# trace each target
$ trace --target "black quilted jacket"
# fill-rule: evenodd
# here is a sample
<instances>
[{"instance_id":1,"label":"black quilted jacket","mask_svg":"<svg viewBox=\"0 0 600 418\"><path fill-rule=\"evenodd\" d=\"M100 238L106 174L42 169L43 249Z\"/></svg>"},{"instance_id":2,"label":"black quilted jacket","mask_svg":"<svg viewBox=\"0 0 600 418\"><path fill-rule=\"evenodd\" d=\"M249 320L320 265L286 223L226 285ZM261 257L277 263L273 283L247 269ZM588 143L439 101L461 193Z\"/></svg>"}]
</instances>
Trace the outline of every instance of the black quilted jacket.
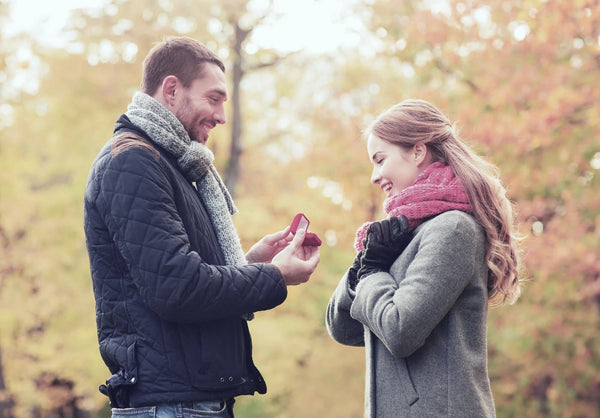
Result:
<instances>
[{"instance_id":1,"label":"black quilted jacket","mask_svg":"<svg viewBox=\"0 0 600 418\"><path fill-rule=\"evenodd\" d=\"M169 402L222 399L255 392L266 393L266 386L252 360L250 335L243 314L273 308L284 301L288 292L279 271L271 264L254 264L238 267L226 266L208 215L193 185L184 178L168 154L159 149L160 156L136 146L111 157L110 141L102 150L92 166L85 193L84 224L96 305L98 336L101 356L113 375L107 382L125 403L132 407ZM123 115L116 126L144 136Z\"/></svg>"}]
</instances>

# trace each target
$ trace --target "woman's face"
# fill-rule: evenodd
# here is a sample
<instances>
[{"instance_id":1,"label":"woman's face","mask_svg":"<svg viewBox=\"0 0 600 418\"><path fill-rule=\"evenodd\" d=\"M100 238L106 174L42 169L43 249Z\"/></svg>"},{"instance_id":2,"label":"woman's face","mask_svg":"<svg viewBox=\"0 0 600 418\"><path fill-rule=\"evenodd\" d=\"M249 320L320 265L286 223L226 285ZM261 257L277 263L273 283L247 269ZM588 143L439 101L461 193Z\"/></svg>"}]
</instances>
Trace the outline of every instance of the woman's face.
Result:
<instances>
[{"instance_id":1,"label":"woman's face","mask_svg":"<svg viewBox=\"0 0 600 418\"><path fill-rule=\"evenodd\" d=\"M423 147L415 146L407 151L401 147L382 140L372 134L367 138L367 147L368 153L373 165L373 170L371 178L371 182L378 185L388 197L394 196L413 183L418 175L422 171L421 164L423 159L419 151Z\"/></svg>"}]
</instances>

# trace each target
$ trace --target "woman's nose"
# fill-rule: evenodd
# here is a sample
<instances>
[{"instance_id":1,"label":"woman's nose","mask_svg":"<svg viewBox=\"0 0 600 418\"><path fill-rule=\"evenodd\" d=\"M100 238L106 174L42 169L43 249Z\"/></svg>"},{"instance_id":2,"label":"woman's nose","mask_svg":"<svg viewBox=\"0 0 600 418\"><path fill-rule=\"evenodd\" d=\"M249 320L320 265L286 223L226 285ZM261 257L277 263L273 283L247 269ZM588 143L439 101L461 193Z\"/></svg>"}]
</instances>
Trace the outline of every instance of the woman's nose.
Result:
<instances>
[{"instance_id":1,"label":"woman's nose","mask_svg":"<svg viewBox=\"0 0 600 418\"><path fill-rule=\"evenodd\" d=\"M371 183L376 184L380 181L381 177L379 174L379 170L375 167L374 167L372 172L371 179L370 178Z\"/></svg>"}]
</instances>

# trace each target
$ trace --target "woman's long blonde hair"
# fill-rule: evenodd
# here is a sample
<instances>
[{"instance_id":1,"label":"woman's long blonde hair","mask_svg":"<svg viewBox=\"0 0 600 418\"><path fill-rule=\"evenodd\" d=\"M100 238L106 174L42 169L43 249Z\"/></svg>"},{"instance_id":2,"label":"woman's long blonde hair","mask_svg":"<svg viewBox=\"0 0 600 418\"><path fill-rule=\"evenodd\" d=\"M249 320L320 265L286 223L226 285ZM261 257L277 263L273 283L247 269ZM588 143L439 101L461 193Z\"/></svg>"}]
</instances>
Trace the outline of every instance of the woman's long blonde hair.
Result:
<instances>
[{"instance_id":1,"label":"woman's long blonde hair","mask_svg":"<svg viewBox=\"0 0 600 418\"><path fill-rule=\"evenodd\" d=\"M488 296L493 304L514 303L520 294L518 240L516 236L516 224L511 203L506 196L506 191L500 180L498 168L475 153L459 138L452 123L448 119L438 108L423 100L410 99L393 106L382 114L367 128L365 135L373 135L386 142L410 149L417 143L424 143L431 153L433 162L441 162L450 166L465 188L473 209L474 216L484 229L487 238L486 255L486 262L489 269L488 282Z\"/></svg>"}]
</instances>

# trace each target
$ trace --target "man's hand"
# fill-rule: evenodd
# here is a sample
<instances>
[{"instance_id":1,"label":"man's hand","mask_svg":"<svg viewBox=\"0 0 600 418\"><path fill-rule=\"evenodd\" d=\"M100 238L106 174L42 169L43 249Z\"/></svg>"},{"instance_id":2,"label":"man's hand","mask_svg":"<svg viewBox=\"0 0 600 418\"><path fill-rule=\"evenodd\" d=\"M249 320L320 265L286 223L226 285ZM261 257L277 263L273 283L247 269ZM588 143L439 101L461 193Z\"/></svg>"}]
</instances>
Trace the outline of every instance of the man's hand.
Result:
<instances>
[{"instance_id":1,"label":"man's hand","mask_svg":"<svg viewBox=\"0 0 600 418\"><path fill-rule=\"evenodd\" d=\"M297 285L308 281L311 275L314 271L320 259L319 247L309 246L302 246L306 234L306 230L298 229L291 242L288 246L275 255L272 262L282 273L286 285Z\"/></svg>"},{"instance_id":2,"label":"man's hand","mask_svg":"<svg viewBox=\"0 0 600 418\"><path fill-rule=\"evenodd\" d=\"M246 254L246 260L250 263L270 263L275 255L287 247L292 240L293 236L290 231L290 227L288 226L283 230L267 235L252 246Z\"/></svg>"}]
</instances>

